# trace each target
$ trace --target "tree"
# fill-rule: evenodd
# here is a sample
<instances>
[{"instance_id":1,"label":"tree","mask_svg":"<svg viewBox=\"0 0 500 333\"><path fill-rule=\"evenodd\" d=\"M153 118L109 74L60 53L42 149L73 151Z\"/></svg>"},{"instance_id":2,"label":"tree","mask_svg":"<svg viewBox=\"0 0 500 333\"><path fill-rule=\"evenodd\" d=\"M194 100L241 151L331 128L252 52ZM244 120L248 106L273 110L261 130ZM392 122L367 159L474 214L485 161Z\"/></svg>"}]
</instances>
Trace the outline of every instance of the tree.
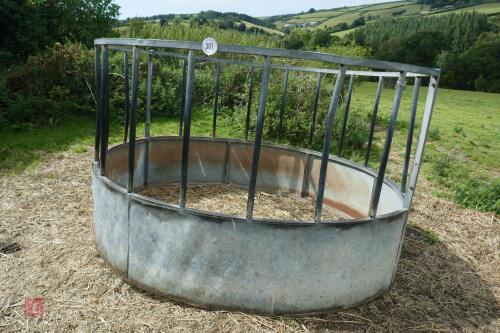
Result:
<instances>
[{"instance_id":1,"label":"tree","mask_svg":"<svg viewBox=\"0 0 500 333\"><path fill-rule=\"evenodd\" d=\"M362 38L364 45L377 48L385 41L392 38L400 38L407 37L417 32L437 32L442 33L446 36L447 44L447 48L464 52L471 46L481 33L491 31L495 28L489 21L486 15L473 12L469 13L451 14L439 16L434 15L425 17L417 16L411 16L403 18L392 18L380 19L359 29L354 30L358 33L363 34Z\"/></svg>"},{"instance_id":2,"label":"tree","mask_svg":"<svg viewBox=\"0 0 500 333\"><path fill-rule=\"evenodd\" d=\"M352 22L351 27L353 28L365 25L365 20L363 16L361 16L359 17Z\"/></svg>"},{"instance_id":3,"label":"tree","mask_svg":"<svg viewBox=\"0 0 500 333\"><path fill-rule=\"evenodd\" d=\"M445 35L439 32L419 32L407 37L401 38L393 38L386 41L380 45L375 55L377 59L400 62L431 67L435 66L437 58L446 48L447 42Z\"/></svg>"},{"instance_id":4,"label":"tree","mask_svg":"<svg viewBox=\"0 0 500 333\"><path fill-rule=\"evenodd\" d=\"M144 28L145 24L144 20L141 18L138 17L131 19L128 24L129 29L129 33L131 37L135 37L140 36Z\"/></svg>"},{"instance_id":5,"label":"tree","mask_svg":"<svg viewBox=\"0 0 500 333\"><path fill-rule=\"evenodd\" d=\"M310 8L308 12L309 13L314 13L317 11L313 8Z\"/></svg>"},{"instance_id":6,"label":"tree","mask_svg":"<svg viewBox=\"0 0 500 333\"><path fill-rule=\"evenodd\" d=\"M245 24L241 22L240 22L238 26L238 30L244 32L245 32L247 28Z\"/></svg>"},{"instance_id":7,"label":"tree","mask_svg":"<svg viewBox=\"0 0 500 333\"><path fill-rule=\"evenodd\" d=\"M445 66L446 70L453 70L458 77L456 84L459 89L471 89L490 92L500 92L500 34L496 33L487 33L480 36L470 49L460 56L458 61L450 66Z\"/></svg>"},{"instance_id":8,"label":"tree","mask_svg":"<svg viewBox=\"0 0 500 333\"><path fill-rule=\"evenodd\" d=\"M284 47L288 49L296 49L296 50L304 48L305 44L305 40L304 35L296 29L295 29L291 31L289 35L288 35L284 38L283 43Z\"/></svg>"},{"instance_id":9,"label":"tree","mask_svg":"<svg viewBox=\"0 0 500 333\"><path fill-rule=\"evenodd\" d=\"M316 30L312 36L311 41L311 45L314 49L315 46L319 46L324 47L330 45L332 41L332 38L329 31L325 30Z\"/></svg>"},{"instance_id":10,"label":"tree","mask_svg":"<svg viewBox=\"0 0 500 333\"><path fill-rule=\"evenodd\" d=\"M67 40L80 42L87 46L92 46L95 38L108 36L112 34L112 26L116 22L119 12L119 6L113 4L111 0L1 0L0 5L0 30L3 34L0 38L0 48L11 55L11 60L17 61L25 59L29 55L57 42L63 42Z\"/></svg>"}]
</instances>

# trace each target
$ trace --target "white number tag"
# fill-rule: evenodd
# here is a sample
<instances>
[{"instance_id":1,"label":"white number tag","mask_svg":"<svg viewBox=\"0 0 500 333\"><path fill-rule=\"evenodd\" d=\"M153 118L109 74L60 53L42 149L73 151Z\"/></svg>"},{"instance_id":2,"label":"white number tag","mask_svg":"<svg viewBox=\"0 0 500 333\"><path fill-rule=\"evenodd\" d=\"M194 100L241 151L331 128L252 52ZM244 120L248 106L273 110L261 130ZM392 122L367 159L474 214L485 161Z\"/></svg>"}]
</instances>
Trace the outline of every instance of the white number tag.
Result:
<instances>
[{"instance_id":1,"label":"white number tag","mask_svg":"<svg viewBox=\"0 0 500 333\"><path fill-rule=\"evenodd\" d=\"M202 43L202 49L205 54L209 56L215 54L217 51L217 43L215 39L211 37L208 37L204 39Z\"/></svg>"}]
</instances>

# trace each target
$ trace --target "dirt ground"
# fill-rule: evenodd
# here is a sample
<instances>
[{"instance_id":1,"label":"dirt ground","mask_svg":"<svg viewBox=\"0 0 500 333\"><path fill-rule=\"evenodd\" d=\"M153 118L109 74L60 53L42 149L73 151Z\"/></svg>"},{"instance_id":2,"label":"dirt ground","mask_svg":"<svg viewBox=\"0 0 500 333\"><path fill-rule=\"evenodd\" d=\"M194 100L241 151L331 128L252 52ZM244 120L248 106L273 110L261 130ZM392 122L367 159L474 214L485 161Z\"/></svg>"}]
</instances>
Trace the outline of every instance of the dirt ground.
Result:
<instances>
[{"instance_id":1,"label":"dirt ground","mask_svg":"<svg viewBox=\"0 0 500 333\"><path fill-rule=\"evenodd\" d=\"M36 331L58 332L69 331L83 332L96 331L136 332L145 331L198 332L335 332L339 331L394 332L500 332L500 221L493 214L464 209L444 200L433 197L431 185L422 178L419 185L410 218L395 283L391 290L374 302L346 311L318 316L298 317L267 317L220 311L206 311L165 301L143 292L125 283L105 265L95 249L93 240L90 171L92 152L80 154L67 152L46 156L50 162L43 163L34 170L15 175L0 172L0 245L8 241L15 242L20 246L20 250L5 254L0 253L0 332ZM24 314L24 298L30 296L42 296L45 303L45 315L39 318L26 318Z\"/></svg>"}]
</instances>

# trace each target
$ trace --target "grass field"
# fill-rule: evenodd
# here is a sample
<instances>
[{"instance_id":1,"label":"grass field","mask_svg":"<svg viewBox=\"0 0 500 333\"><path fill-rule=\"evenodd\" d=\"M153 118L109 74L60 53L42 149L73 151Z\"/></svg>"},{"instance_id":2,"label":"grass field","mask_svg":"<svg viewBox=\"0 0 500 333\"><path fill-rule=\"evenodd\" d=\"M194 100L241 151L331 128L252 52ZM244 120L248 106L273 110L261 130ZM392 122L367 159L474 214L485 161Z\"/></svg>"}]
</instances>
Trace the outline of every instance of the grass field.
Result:
<instances>
[{"instance_id":1,"label":"grass field","mask_svg":"<svg viewBox=\"0 0 500 333\"><path fill-rule=\"evenodd\" d=\"M318 28L331 27L342 23L351 24L356 19L362 16L368 21L370 16L372 19L376 19L393 16L394 13L404 10L403 15L412 15L417 14L429 6L410 3L406 3L400 4L399 2L394 4L386 4L374 6L368 6L364 8L351 11L345 13L331 18L323 22Z\"/></svg>"},{"instance_id":2,"label":"grass field","mask_svg":"<svg viewBox=\"0 0 500 333\"><path fill-rule=\"evenodd\" d=\"M438 95L430 131L426 154L423 165L423 175L435 184L435 195L453 200L467 207L483 210L492 210L500 214L500 137L498 129L500 125L500 115L498 107L500 103L500 94L496 94L440 89ZM398 120L399 125L395 137L395 145L399 146L402 152L407 134L405 125L409 118L411 86L408 86L401 104L401 110ZM373 98L366 98L375 93L374 83L365 83L357 88L352 104L353 110L357 107L364 111L370 108ZM389 116L388 112L391 108L394 91L385 89L382 94L380 114L386 124ZM425 102L426 88L421 90L419 102L420 116ZM398 174L395 180L399 180ZM386 135L382 130L381 134Z\"/></svg>"},{"instance_id":3,"label":"grass field","mask_svg":"<svg viewBox=\"0 0 500 333\"><path fill-rule=\"evenodd\" d=\"M333 33L333 35L337 36L342 38L348 34L354 31L359 28L352 28L350 29L349 29Z\"/></svg>"},{"instance_id":4,"label":"grass field","mask_svg":"<svg viewBox=\"0 0 500 333\"><path fill-rule=\"evenodd\" d=\"M499 14L500 12L500 2L496 2L498 3L489 3L473 6L457 9L445 11L440 11L433 15L440 15L452 13L467 12L472 12L474 11L488 15Z\"/></svg>"},{"instance_id":5,"label":"grass field","mask_svg":"<svg viewBox=\"0 0 500 333\"><path fill-rule=\"evenodd\" d=\"M273 29L257 25L250 22L244 21L240 21L245 24L247 28L255 27L263 29L264 31L268 33L282 36L284 33L278 30Z\"/></svg>"},{"instance_id":6,"label":"grass field","mask_svg":"<svg viewBox=\"0 0 500 333\"><path fill-rule=\"evenodd\" d=\"M334 26L341 23L351 24L354 20L360 16L364 16L365 20L369 15L373 17L384 17L392 15L392 13L404 9L406 10L405 15L411 15L420 12L421 8L427 8L427 5L418 5L410 1L396 1L398 2L393 2L369 5L365 5L318 11L313 13L302 14L291 17L285 21L276 23L278 27L282 27L284 24L289 23L296 24L315 21L318 22L322 22L318 27L320 28Z\"/></svg>"},{"instance_id":7,"label":"grass field","mask_svg":"<svg viewBox=\"0 0 500 333\"><path fill-rule=\"evenodd\" d=\"M500 12L500 2L482 4L458 9L451 8L434 11L429 11L430 6L418 4L412 1L398 1L393 2L378 4L357 6L321 11L293 16L286 20L276 23L279 30L285 24L289 23L320 22L315 28L320 28L332 27L342 23L351 24L356 19L362 16L367 20L376 20L380 18L391 17L397 12L404 11L400 16L421 15L442 15L452 13L476 11L491 16L491 21L495 22L499 20ZM342 34L336 33L340 37L346 34Z\"/></svg>"}]
</instances>

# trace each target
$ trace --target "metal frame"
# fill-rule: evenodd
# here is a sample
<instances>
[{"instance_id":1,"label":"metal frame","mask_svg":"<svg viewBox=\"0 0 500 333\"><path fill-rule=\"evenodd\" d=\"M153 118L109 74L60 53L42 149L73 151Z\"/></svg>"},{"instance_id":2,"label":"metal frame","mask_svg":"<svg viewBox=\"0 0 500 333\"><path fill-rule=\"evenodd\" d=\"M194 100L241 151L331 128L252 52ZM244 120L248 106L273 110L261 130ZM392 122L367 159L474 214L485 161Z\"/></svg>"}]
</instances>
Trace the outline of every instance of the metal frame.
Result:
<instances>
[{"instance_id":1,"label":"metal frame","mask_svg":"<svg viewBox=\"0 0 500 333\"><path fill-rule=\"evenodd\" d=\"M222 44L218 46L218 53L228 53L243 54L284 58L293 58L298 59L320 61L349 66L358 66L374 68L391 71L398 71L411 72L425 75L436 76L440 74L440 70L436 68L432 68L377 60L356 58L316 52L283 49L269 48L264 48L248 46L225 45ZM178 49L198 51L202 51L202 43L198 42L167 40L146 39L124 38L101 38L94 41L94 45L125 46L134 47Z\"/></svg>"},{"instance_id":2,"label":"metal frame","mask_svg":"<svg viewBox=\"0 0 500 333\"><path fill-rule=\"evenodd\" d=\"M250 68L246 119L245 124L245 141L248 140L256 68L263 68L256 122L248 196L246 220L252 222L260 152L262 144L264 123L268 86L272 69L284 70L285 74L283 82L277 141L281 140L285 109L289 72L294 71L318 73L308 144L311 148L315 132L322 77L328 74L336 74L336 82L333 90L325 124L319 181L315 205L315 221L320 222L327 171L333 132L333 126L345 76L350 74L350 80L338 151L338 156L342 153L355 77L378 77L379 81L375 98L365 160L365 167L369 161L383 82L384 78L399 77L390 120L381 159L373 187L369 211L370 219L378 218L377 212L393 137L401 99L407 77L414 77L415 81L402 176L401 191L409 208L414 193L436 96L440 69L431 68L366 59L353 58L315 52L228 45L219 45L218 50L220 54L238 54L264 57L264 63L259 63L228 58L216 58L196 55L196 51L201 50L201 43L180 41L129 39L95 39L96 53L96 81L98 94L96 100L96 123L95 160L99 165L101 175L105 175L106 157L108 149L109 125L109 49L124 52L124 74L125 118L124 141L128 141L129 156L128 161L129 176L127 189L129 193L134 191L135 146L136 142L137 110L139 64L141 52L148 56L147 87L147 103L145 137L150 141L150 137L153 61L154 56L181 58L183 75L182 92L182 110L179 120L179 134L183 141L179 209L185 209L188 178L188 165L192 103L195 73L195 64L201 62L215 64L215 92L212 136L216 137L217 117L219 106L221 64L230 64L246 66ZM430 82L419 136L408 182L408 174L421 77L430 76ZM340 65L339 69L293 66L271 63L273 58L285 58L318 61ZM131 97L129 102L128 71L128 52L132 52L132 64ZM348 65L388 71L356 70L348 69ZM162 49L187 50L188 54L160 50ZM144 172L144 185L147 184L147 171ZM310 168L310 157L305 170ZM147 157L144 166L147 170Z\"/></svg>"}]
</instances>

